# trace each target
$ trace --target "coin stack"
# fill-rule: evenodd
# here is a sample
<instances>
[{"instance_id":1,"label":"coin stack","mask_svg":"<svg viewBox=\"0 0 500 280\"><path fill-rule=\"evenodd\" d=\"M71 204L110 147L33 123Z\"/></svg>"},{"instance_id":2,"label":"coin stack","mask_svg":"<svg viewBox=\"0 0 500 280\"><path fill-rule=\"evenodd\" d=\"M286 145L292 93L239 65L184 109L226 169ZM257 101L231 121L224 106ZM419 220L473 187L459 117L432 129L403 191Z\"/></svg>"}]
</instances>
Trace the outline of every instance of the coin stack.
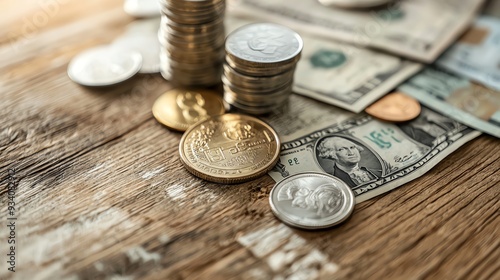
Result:
<instances>
[{"instance_id":1,"label":"coin stack","mask_svg":"<svg viewBox=\"0 0 500 280\"><path fill-rule=\"evenodd\" d=\"M160 56L162 76L174 84L185 86L210 86L220 83L224 53L225 30L223 21L225 12L225 0L160 0L162 16L162 21L159 33L159 37L162 47Z\"/></svg>"},{"instance_id":2,"label":"coin stack","mask_svg":"<svg viewBox=\"0 0 500 280\"><path fill-rule=\"evenodd\" d=\"M226 52L224 68L222 79L224 86L224 100L236 109L249 114L262 114L269 113L283 104L291 94L295 67L300 57L303 45L303 41L297 33L290 29L280 25L268 23L256 23L244 26L229 34L226 40L225 48Z\"/></svg>"}]
</instances>

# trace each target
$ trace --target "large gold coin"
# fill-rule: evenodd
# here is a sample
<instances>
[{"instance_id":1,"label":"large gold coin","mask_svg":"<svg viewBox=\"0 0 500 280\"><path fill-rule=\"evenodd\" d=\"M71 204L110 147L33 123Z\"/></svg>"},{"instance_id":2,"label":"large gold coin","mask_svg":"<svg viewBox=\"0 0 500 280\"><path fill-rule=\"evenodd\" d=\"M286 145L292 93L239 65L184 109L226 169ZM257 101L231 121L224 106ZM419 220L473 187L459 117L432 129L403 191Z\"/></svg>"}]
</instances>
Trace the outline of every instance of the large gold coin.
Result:
<instances>
[{"instance_id":1,"label":"large gold coin","mask_svg":"<svg viewBox=\"0 0 500 280\"><path fill-rule=\"evenodd\" d=\"M273 128L259 119L245 115L233 114L224 114L207 119L194 125L184 133L180 141L179 150L181 161L188 170L196 176L209 181L228 184L248 181L264 175L273 168L279 158L280 148L280 140Z\"/></svg>"},{"instance_id":2,"label":"large gold coin","mask_svg":"<svg viewBox=\"0 0 500 280\"><path fill-rule=\"evenodd\" d=\"M386 121L397 122L409 121L415 118L419 115L421 111L421 107L419 102L413 98L406 95L398 92L394 92L386 95L365 109L365 112L375 117Z\"/></svg>"},{"instance_id":3,"label":"large gold coin","mask_svg":"<svg viewBox=\"0 0 500 280\"><path fill-rule=\"evenodd\" d=\"M223 114L225 110L222 98L219 94L213 91L202 89L191 90L179 88L170 90L159 97L155 102L152 109L153 114L157 121L172 129L180 131L186 131L189 127L197 122L207 118L211 116Z\"/></svg>"}]
</instances>

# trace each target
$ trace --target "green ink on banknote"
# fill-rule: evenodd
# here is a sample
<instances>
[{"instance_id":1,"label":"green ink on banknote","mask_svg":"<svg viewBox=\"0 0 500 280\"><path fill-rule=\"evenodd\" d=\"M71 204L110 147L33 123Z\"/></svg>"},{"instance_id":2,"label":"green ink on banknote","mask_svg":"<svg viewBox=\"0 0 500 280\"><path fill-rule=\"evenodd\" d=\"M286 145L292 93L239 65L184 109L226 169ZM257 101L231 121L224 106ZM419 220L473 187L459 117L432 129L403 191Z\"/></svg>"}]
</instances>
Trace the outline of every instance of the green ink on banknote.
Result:
<instances>
[{"instance_id":1,"label":"green ink on banknote","mask_svg":"<svg viewBox=\"0 0 500 280\"><path fill-rule=\"evenodd\" d=\"M402 19L405 15L404 11L398 8L399 9L394 9L377 13L377 16L383 20L388 21L394 21Z\"/></svg>"},{"instance_id":2,"label":"green ink on banknote","mask_svg":"<svg viewBox=\"0 0 500 280\"><path fill-rule=\"evenodd\" d=\"M335 68L340 66L344 64L347 60L347 58L343 52L323 49L320 49L315 53L311 56L310 61L313 66L313 67L322 68Z\"/></svg>"},{"instance_id":3,"label":"green ink on banknote","mask_svg":"<svg viewBox=\"0 0 500 280\"><path fill-rule=\"evenodd\" d=\"M382 149L387 149L391 147L392 147L391 139L392 140L400 144L402 140L397 139L393 134L394 134L394 130L390 128L386 128L388 129L382 129L379 131L373 131L369 133L369 136L364 136L364 137L377 145Z\"/></svg>"}]
</instances>

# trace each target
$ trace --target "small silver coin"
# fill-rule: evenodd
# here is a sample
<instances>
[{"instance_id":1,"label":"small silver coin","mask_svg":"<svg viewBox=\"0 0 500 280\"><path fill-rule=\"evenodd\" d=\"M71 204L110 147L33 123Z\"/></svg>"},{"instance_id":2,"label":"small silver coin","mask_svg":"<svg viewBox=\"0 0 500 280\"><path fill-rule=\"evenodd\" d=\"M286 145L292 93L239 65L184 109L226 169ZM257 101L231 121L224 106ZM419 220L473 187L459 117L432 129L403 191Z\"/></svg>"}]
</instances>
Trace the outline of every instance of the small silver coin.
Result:
<instances>
[{"instance_id":1,"label":"small silver coin","mask_svg":"<svg viewBox=\"0 0 500 280\"><path fill-rule=\"evenodd\" d=\"M132 77L141 69L142 63L142 57L140 53L126 49L112 48L108 46L100 46L84 51L73 58L69 64L67 72L71 80L82 85L89 86L106 86L116 84L126 80Z\"/></svg>"},{"instance_id":2,"label":"small silver coin","mask_svg":"<svg viewBox=\"0 0 500 280\"><path fill-rule=\"evenodd\" d=\"M112 48L117 48L135 51L141 53L143 61L142 66L139 72L142 73L158 73L160 70L160 52L161 46L158 38L155 33L145 33L141 34L128 34L115 40L112 44Z\"/></svg>"},{"instance_id":3,"label":"small silver coin","mask_svg":"<svg viewBox=\"0 0 500 280\"><path fill-rule=\"evenodd\" d=\"M327 174L310 172L306 173L301 173L290 176L277 183L271 191L269 199L271 208L276 217L288 225L305 229L316 229L327 228L338 224L346 220L353 212L355 205L355 200L353 191L341 180L336 177Z\"/></svg>"},{"instance_id":4,"label":"small silver coin","mask_svg":"<svg viewBox=\"0 0 500 280\"><path fill-rule=\"evenodd\" d=\"M289 62L295 59L301 53L303 46L303 42L300 36L292 30L286 27L277 24L267 23L255 23L243 26L230 33L227 37L225 46L226 50L230 56L243 62L250 63L276 64Z\"/></svg>"},{"instance_id":5,"label":"small silver coin","mask_svg":"<svg viewBox=\"0 0 500 280\"><path fill-rule=\"evenodd\" d=\"M135 17L154 17L160 15L160 6L158 0L125 0L123 8L125 12Z\"/></svg>"}]
</instances>

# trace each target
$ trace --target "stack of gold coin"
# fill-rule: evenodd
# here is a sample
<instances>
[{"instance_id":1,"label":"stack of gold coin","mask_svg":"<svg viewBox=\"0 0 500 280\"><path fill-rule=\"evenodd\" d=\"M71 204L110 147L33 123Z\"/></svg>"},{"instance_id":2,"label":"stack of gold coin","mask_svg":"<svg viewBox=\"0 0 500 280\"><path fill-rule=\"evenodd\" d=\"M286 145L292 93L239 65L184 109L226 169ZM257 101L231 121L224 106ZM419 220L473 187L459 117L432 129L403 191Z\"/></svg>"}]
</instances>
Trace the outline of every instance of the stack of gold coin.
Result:
<instances>
[{"instance_id":1,"label":"stack of gold coin","mask_svg":"<svg viewBox=\"0 0 500 280\"><path fill-rule=\"evenodd\" d=\"M224 53L225 30L223 21L225 12L225 0L160 0L162 16L161 26L158 35L162 46L160 56L162 76L174 84L184 86L208 86L220 83Z\"/></svg>"},{"instance_id":2,"label":"stack of gold coin","mask_svg":"<svg viewBox=\"0 0 500 280\"><path fill-rule=\"evenodd\" d=\"M222 79L224 86L224 100L233 107L243 112L251 114L264 114L270 112L283 104L288 98L291 93L295 68L296 64L300 58L303 42L300 36L292 30L280 25L268 23L257 23L244 26L234 31L228 35L225 45L226 54Z\"/></svg>"},{"instance_id":3,"label":"stack of gold coin","mask_svg":"<svg viewBox=\"0 0 500 280\"><path fill-rule=\"evenodd\" d=\"M179 147L180 159L188 171L201 178L212 182L229 184L248 181L264 175L271 170L279 159L280 147L279 137L272 127L260 120L251 116L235 114L223 114L225 115L214 116L199 122L190 127L181 138Z\"/></svg>"}]
</instances>

